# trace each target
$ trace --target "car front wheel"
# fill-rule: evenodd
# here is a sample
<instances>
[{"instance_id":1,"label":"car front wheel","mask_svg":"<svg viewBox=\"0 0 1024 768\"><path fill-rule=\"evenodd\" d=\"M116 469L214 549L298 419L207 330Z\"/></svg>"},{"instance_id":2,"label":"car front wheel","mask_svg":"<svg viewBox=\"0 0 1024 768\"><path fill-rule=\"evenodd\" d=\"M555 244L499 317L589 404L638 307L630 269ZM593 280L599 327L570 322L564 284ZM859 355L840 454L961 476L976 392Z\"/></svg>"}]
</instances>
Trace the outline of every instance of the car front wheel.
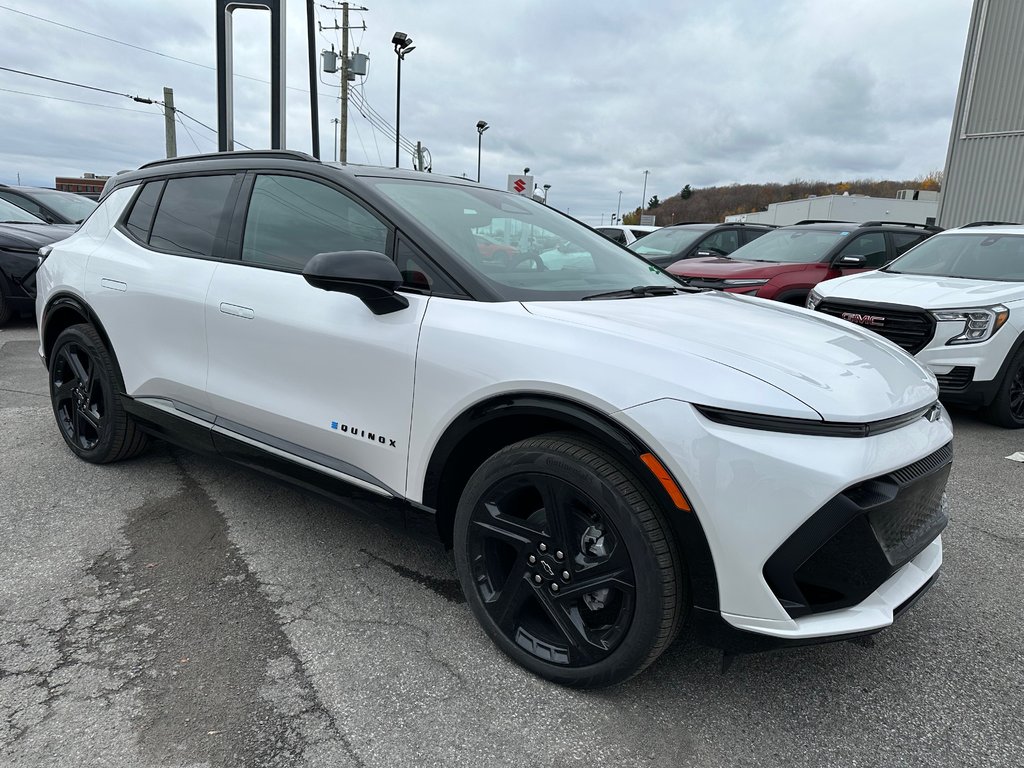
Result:
<instances>
[{"instance_id":1,"label":"car front wheel","mask_svg":"<svg viewBox=\"0 0 1024 768\"><path fill-rule=\"evenodd\" d=\"M1013 358L1001 383L995 399L984 411L984 415L991 423L1007 428L1015 429L1024 428L1024 347L1022 347Z\"/></svg>"},{"instance_id":2,"label":"car front wheel","mask_svg":"<svg viewBox=\"0 0 1024 768\"><path fill-rule=\"evenodd\" d=\"M503 449L485 461L472 476L460 500L455 520L454 547L459 577L471 609L494 642L520 665L553 682L579 687L599 687L620 682L642 671L672 642L684 620L688 603L680 557L658 505L625 466L598 446L572 435L552 434L521 441Z\"/></svg>"},{"instance_id":3,"label":"car front wheel","mask_svg":"<svg viewBox=\"0 0 1024 768\"><path fill-rule=\"evenodd\" d=\"M115 362L95 329L90 325L81 324L69 327L58 336L50 356L49 371L50 394L55 417L62 436L71 450L82 459L94 463L108 463L128 458L141 452L146 446L147 436L140 431L124 409L120 397L124 386Z\"/></svg>"}]
</instances>

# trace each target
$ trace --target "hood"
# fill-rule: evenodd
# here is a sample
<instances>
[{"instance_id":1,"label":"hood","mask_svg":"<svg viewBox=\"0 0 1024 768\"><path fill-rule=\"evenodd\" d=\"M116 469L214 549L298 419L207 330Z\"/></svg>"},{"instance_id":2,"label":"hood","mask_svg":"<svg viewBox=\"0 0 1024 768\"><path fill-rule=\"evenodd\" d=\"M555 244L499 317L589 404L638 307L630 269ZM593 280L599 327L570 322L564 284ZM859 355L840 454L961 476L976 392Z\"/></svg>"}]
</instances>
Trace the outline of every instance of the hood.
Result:
<instances>
[{"instance_id":1,"label":"hood","mask_svg":"<svg viewBox=\"0 0 1024 768\"><path fill-rule=\"evenodd\" d=\"M821 296L872 302L906 305L931 310L985 306L1024 299L1024 282L1005 282L891 273L876 271L839 278L819 284L815 289Z\"/></svg>"},{"instance_id":2,"label":"hood","mask_svg":"<svg viewBox=\"0 0 1024 768\"><path fill-rule=\"evenodd\" d=\"M744 261L725 257L684 259L670 266L668 270L671 274L688 277L721 278L765 277L792 271L799 271L807 268L807 264Z\"/></svg>"},{"instance_id":3,"label":"hood","mask_svg":"<svg viewBox=\"0 0 1024 768\"><path fill-rule=\"evenodd\" d=\"M0 247L19 249L30 249L34 250L70 236L78 228L74 225L54 225L6 223L0 225Z\"/></svg>"},{"instance_id":4,"label":"hood","mask_svg":"<svg viewBox=\"0 0 1024 768\"><path fill-rule=\"evenodd\" d=\"M621 361L621 366L642 372L645 366L662 366L666 353L677 355L675 370L686 371L686 358L699 358L743 373L776 388L831 421L872 421L900 415L935 401L938 392L933 377L903 351L872 333L826 316L787 305L720 292L632 299L576 302L531 302L524 305L530 313L577 325L627 341L631 359ZM706 404L715 404L715 381L685 381L689 390L707 390ZM756 401L749 404L750 412L765 412ZM622 348L621 344L609 344L607 348Z\"/></svg>"}]
</instances>

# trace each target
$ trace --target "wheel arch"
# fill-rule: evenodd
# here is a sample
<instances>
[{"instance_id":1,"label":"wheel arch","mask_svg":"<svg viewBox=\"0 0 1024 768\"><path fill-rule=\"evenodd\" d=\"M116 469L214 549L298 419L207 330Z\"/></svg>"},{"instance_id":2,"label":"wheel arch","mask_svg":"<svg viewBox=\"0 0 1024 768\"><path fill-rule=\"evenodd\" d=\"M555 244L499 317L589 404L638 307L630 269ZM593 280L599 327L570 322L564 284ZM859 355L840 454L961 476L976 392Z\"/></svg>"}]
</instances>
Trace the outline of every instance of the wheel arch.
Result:
<instances>
[{"instance_id":1,"label":"wheel arch","mask_svg":"<svg viewBox=\"0 0 1024 768\"><path fill-rule=\"evenodd\" d=\"M75 324L84 323L90 324L96 329L116 365L116 357L109 336L93 310L83 299L72 294L62 293L56 295L49 300L42 314L40 326L40 334L44 364L48 367L52 350L57 338L63 330Z\"/></svg>"},{"instance_id":2,"label":"wheel arch","mask_svg":"<svg viewBox=\"0 0 1024 768\"><path fill-rule=\"evenodd\" d=\"M716 573L706 537L696 514L677 509L664 488L639 457L647 452L657 455L636 436L601 413L581 403L556 396L531 393L499 395L473 405L450 423L436 444L428 462L423 485L423 503L436 511L437 535L446 546L451 546L455 512L460 494L470 476L485 460L504 447L524 439L551 432L571 432L590 438L625 464L664 510L677 543L684 556L694 605L717 611L719 606Z\"/></svg>"}]
</instances>

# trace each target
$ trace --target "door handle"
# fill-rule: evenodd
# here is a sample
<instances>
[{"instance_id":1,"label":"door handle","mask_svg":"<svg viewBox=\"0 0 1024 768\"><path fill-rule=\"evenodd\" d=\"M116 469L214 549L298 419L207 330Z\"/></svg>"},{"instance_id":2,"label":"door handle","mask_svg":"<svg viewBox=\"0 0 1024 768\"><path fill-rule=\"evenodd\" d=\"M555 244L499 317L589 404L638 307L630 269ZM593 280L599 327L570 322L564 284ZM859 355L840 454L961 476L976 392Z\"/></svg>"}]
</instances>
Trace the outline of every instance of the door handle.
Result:
<instances>
[{"instance_id":1,"label":"door handle","mask_svg":"<svg viewBox=\"0 0 1024 768\"><path fill-rule=\"evenodd\" d=\"M253 319L255 314L253 309L246 307L223 302L220 305L220 310L222 313L247 319Z\"/></svg>"}]
</instances>

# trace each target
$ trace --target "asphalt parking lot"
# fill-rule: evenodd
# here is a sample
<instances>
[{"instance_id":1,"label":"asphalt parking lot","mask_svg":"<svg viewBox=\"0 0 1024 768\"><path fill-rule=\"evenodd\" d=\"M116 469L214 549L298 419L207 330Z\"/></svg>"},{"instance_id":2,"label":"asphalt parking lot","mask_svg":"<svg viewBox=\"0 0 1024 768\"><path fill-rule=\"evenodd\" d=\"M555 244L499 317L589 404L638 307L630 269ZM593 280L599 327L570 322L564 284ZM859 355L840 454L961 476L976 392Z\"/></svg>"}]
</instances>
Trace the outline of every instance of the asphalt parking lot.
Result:
<instances>
[{"instance_id":1,"label":"asphalt parking lot","mask_svg":"<svg viewBox=\"0 0 1024 768\"><path fill-rule=\"evenodd\" d=\"M722 654L684 635L651 669L623 686L594 693L565 690L532 677L496 651L476 624L459 593L450 554L325 500L233 465L157 444L138 460L103 468L80 462L66 449L54 426L31 323L21 321L0 332L0 765L21 766L595 766L1019 766L1024 764L1024 601L1024 465L1003 458L1024 448L1024 434L989 427L969 413L956 412L956 451L943 573L938 583L897 625L866 642L847 642L735 658L723 673Z\"/></svg>"}]
</instances>

